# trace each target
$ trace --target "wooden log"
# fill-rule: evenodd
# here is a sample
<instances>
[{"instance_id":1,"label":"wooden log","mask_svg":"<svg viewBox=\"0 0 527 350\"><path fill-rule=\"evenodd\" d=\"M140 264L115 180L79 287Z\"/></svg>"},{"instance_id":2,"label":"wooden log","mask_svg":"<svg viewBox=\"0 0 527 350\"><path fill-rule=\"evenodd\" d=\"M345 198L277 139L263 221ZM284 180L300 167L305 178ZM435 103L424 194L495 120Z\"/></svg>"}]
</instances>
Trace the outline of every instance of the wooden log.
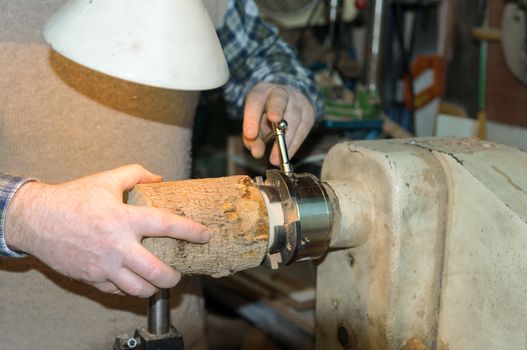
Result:
<instances>
[{"instance_id":1,"label":"wooden log","mask_svg":"<svg viewBox=\"0 0 527 350\"><path fill-rule=\"evenodd\" d=\"M167 264L184 274L212 275L214 277L220 277L260 265L264 258L267 250L269 232L268 217L265 203L259 190L248 176L234 176L221 178L191 180L138 185L129 193L128 204L146 206L164 209L174 214L184 216L201 223L213 231L213 235L208 244L195 244L169 238L147 238L143 240L143 245Z\"/></svg>"}]
</instances>

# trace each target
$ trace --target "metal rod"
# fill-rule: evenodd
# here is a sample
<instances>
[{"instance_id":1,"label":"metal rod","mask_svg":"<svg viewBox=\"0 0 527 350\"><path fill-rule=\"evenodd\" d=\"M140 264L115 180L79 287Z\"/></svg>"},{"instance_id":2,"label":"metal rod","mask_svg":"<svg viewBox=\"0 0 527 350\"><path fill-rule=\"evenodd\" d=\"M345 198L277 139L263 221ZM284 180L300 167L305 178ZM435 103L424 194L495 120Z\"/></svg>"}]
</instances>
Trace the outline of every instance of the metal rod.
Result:
<instances>
[{"instance_id":1,"label":"metal rod","mask_svg":"<svg viewBox=\"0 0 527 350\"><path fill-rule=\"evenodd\" d=\"M373 0L369 2L370 10L370 16L368 26L368 35L367 46L365 54L366 70L366 83L370 90L380 90L382 79L382 73L384 37L386 25L386 19L388 0Z\"/></svg>"},{"instance_id":2,"label":"metal rod","mask_svg":"<svg viewBox=\"0 0 527 350\"><path fill-rule=\"evenodd\" d=\"M293 174L293 169L289 159L285 137L285 132L288 126L287 121L283 120L278 123L273 124L275 130L281 161L281 168L283 172L287 175Z\"/></svg>"},{"instance_id":3,"label":"metal rod","mask_svg":"<svg viewBox=\"0 0 527 350\"><path fill-rule=\"evenodd\" d=\"M329 19L329 32L324 43L324 47L327 51L331 51L334 49L335 43L336 28L338 17L338 12L340 5L338 0L330 0Z\"/></svg>"},{"instance_id":4,"label":"metal rod","mask_svg":"<svg viewBox=\"0 0 527 350\"><path fill-rule=\"evenodd\" d=\"M156 294L149 298L147 316L147 329L150 334L160 335L169 333L170 329L169 291L168 289L160 289Z\"/></svg>"}]
</instances>

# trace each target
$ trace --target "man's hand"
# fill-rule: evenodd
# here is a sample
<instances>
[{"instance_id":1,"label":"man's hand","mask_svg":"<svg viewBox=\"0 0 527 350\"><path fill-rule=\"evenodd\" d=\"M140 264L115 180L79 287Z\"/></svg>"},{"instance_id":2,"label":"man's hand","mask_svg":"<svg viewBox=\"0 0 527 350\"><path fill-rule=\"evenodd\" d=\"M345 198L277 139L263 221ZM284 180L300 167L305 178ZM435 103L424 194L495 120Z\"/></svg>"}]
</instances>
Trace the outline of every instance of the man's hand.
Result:
<instances>
[{"instance_id":1,"label":"man's hand","mask_svg":"<svg viewBox=\"0 0 527 350\"><path fill-rule=\"evenodd\" d=\"M272 132L272 128L271 123L276 123L284 119L288 122L288 126L286 134L286 141L288 148L288 152L291 157L295 154L309 133L314 124L315 119L314 108L303 94L292 88L275 84L265 83L258 83L247 96L245 106L243 124L243 137L245 146L250 150L253 157L260 158L264 155L265 151L264 137ZM275 144L271 152L270 161L273 165L279 165L280 160L277 145Z\"/></svg>"},{"instance_id":2,"label":"man's hand","mask_svg":"<svg viewBox=\"0 0 527 350\"><path fill-rule=\"evenodd\" d=\"M210 237L210 232L203 226L190 220L152 208L131 206L123 204L123 192L140 183L160 182L162 178L137 165L130 165L55 186L34 182L23 185L17 192L8 208L5 224L5 240L11 249L25 252L36 257L60 273L92 285L104 292L145 297L151 296L159 288L171 288L180 281L180 273L166 265L142 246L141 241L144 236L165 236L204 244Z\"/></svg>"}]
</instances>

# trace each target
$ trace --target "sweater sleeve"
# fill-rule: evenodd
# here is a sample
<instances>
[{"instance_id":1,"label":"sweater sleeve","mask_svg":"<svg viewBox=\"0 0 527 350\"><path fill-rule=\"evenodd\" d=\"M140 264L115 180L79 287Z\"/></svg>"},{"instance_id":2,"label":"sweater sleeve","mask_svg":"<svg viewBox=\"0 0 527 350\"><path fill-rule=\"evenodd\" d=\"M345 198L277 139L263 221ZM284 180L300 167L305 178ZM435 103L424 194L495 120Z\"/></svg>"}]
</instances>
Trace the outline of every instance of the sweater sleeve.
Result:
<instances>
[{"instance_id":1,"label":"sweater sleeve","mask_svg":"<svg viewBox=\"0 0 527 350\"><path fill-rule=\"evenodd\" d=\"M28 182L35 181L35 180L30 178L13 176L1 173L0 174L0 255L4 256L15 257L23 257L27 256L27 254L16 252L10 249L7 245L5 241L4 234L4 227L7 209L9 205L17 190L23 185Z\"/></svg>"},{"instance_id":2,"label":"sweater sleeve","mask_svg":"<svg viewBox=\"0 0 527 350\"><path fill-rule=\"evenodd\" d=\"M260 82L275 83L295 88L305 95L314 108L317 121L323 114L323 100L316 85L312 72L301 64L298 59L295 51L279 38L277 29L260 18L257 6L253 0L230 0L226 14L224 24L218 31L218 36L222 45L231 75L230 79L224 88L224 95L228 105L228 112L233 117L242 117L245 98L254 85Z\"/></svg>"}]
</instances>

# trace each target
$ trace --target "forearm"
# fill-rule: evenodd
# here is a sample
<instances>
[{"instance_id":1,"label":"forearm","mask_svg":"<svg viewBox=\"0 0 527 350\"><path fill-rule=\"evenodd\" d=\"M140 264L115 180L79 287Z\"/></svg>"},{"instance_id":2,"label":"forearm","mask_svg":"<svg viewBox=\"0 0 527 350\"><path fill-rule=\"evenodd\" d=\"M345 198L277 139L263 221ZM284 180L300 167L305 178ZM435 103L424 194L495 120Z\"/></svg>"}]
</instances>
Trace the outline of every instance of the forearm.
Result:
<instances>
[{"instance_id":1,"label":"forearm","mask_svg":"<svg viewBox=\"0 0 527 350\"><path fill-rule=\"evenodd\" d=\"M24 257L26 254L13 251L8 246L5 239L5 222L8 208L13 198L21 186L29 182L34 181L32 178L13 176L6 174L0 173L0 255L14 257Z\"/></svg>"}]
</instances>

